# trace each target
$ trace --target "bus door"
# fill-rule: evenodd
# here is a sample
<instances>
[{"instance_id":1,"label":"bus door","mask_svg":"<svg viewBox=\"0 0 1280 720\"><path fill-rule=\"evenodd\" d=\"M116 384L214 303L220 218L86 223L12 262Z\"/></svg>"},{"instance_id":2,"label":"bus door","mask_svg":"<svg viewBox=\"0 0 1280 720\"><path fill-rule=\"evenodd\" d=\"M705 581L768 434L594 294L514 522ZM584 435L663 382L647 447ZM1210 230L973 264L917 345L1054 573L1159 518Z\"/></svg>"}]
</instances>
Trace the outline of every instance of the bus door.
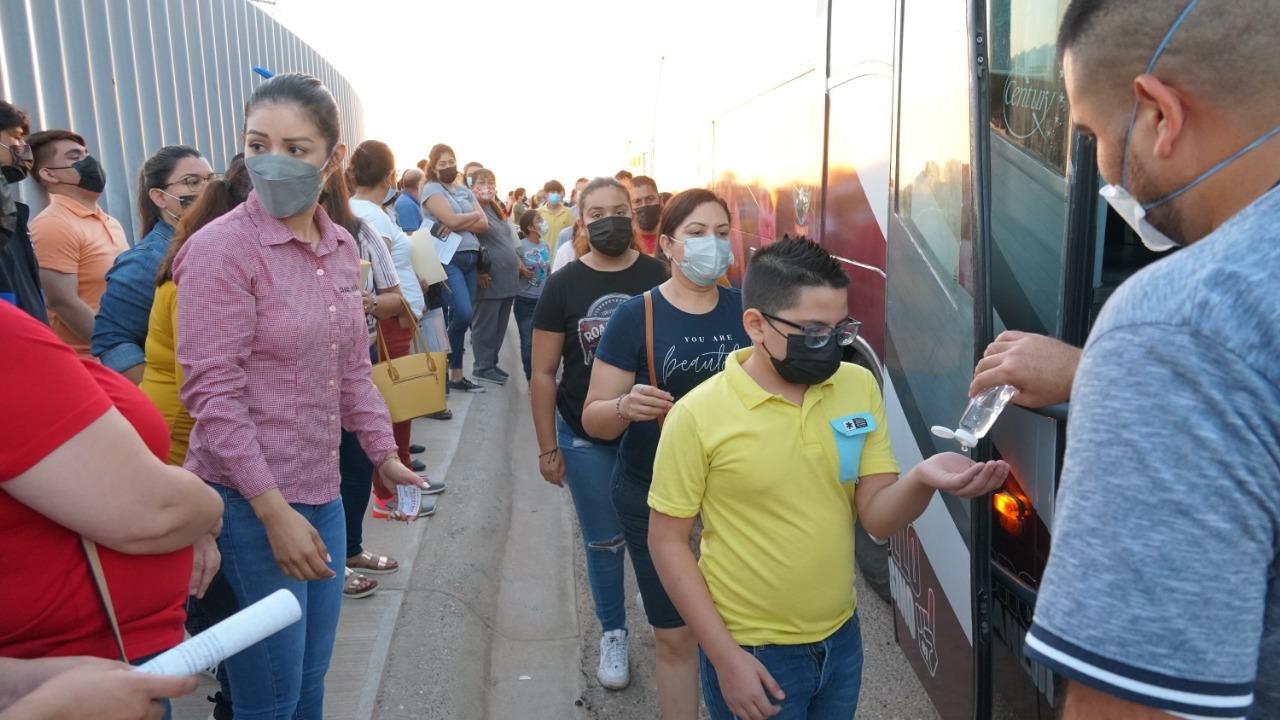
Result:
<instances>
[{"instance_id":1,"label":"bus door","mask_svg":"<svg viewBox=\"0 0 1280 720\"><path fill-rule=\"evenodd\" d=\"M1069 107L1055 40L1068 0L987 0L990 75L986 105L989 148L990 217L989 288L991 319L996 333L1008 329L1050 336L1080 347L1107 296L1132 272L1155 259L1098 197L1099 181L1092 142L1072 133ZM991 497L990 562L992 649L990 671L980 674L991 681L1000 701L1016 718L1053 718L1062 698L1062 680L1024 657L1023 646L1052 539L1056 494L1064 450L1069 404L1045 408L1008 407L990 433L994 455L1008 461L1013 472L1003 488Z\"/></svg>"},{"instance_id":2,"label":"bus door","mask_svg":"<svg viewBox=\"0 0 1280 720\"><path fill-rule=\"evenodd\" d=\"M887 234L885 414L902 472L937 452L957 450L956 444L933 437L929 430L932 425L955 426L967 403L967 393L978 348L982 288L975 248L980 233L974 197L975 159L969 8L952 0L902 0L898 5L890 205ZM986 504L936 493L921 517L890 539L889 571L897 640L942 718L970 718L977 709L974 610L973 558L987 562L986 540L973 534L974 517L986 512Z\"/></svg>"}]
</instances>

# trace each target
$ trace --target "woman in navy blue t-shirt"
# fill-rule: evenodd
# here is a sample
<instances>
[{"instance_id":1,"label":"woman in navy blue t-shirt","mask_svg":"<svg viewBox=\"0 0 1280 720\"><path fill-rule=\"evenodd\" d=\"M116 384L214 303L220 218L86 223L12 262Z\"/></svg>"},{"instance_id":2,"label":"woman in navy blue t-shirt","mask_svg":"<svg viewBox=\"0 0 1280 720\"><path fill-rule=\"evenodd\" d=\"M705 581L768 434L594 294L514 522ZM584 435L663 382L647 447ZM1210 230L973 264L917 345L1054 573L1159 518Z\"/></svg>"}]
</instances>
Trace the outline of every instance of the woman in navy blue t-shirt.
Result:
<instances>
[{"instance_id":1,"label":"woman in navy blue t-shirt","mask_svg":"<svg viewBox=\"0 0 1280 720\"><path fill-rule=\"evenodd\" d=\"M665 592L650 557L647 540L649 512L647 498L660 430L659 423L673 403L706 379L721 371L729 353L752 344L742 325L743 308L740 291L719 285L733 258L729 243L730 217L725 202L706 189L692 189L674 196L664 208L659 227L659 251L671 260L671 278L649 291L653 308L653 365L652 381L647 357L645 299L642 295L626 301L613 313L598 347L582 419L585 430L594 437L609 439L623 436L613 483L613 501L632 559L647 618L655 632L659 702L664 718L697 718L698 709L698 662L696 641Z\"/></svg>"}]
</instances>

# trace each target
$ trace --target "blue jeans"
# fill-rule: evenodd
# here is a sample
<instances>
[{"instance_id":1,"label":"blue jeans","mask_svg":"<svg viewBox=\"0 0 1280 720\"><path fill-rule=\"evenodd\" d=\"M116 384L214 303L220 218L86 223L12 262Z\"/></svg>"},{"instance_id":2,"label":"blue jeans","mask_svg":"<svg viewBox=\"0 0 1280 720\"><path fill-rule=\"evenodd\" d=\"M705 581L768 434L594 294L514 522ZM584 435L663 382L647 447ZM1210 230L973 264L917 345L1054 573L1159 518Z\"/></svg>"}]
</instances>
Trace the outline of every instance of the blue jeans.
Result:
<instances>
[{"instance_id":1,"label":"blue jeans","mask_svg":"<svg viewBox=\"0 0 1280 720\"><path fill-rule=\"evenodd\" d=\"M526 380L531 380L531 353L534 310L538 302L538 298L515 297L514 314L519 334L521 351L521 357Z\"/></svg>"},{"instance_id":2,"label":"blue jeans","mask_svg":"<svg viewBox=\"0 0 1280 720\"><path fill-rule=\"evenodd\" d=\"M848 720L854 717L860 691L863 660L863 652L857 613L832 635L819 642L800 645L769 645L743 648L760 660L786 695L774 720ZM714 667L700 648L701 683L705 702L712 720L733 720L733 716L723 698Z\"/></svg>"},{"instance_id":3,"label":"blue jeans","mask_svg":"<svg viewBox=\"0 0 1280 720\"><path fill-rule=\"evenodd\" d=\"M341 552L346 540L343 508L340 499L321 505L290 505L315 527L329 552L334 578L316 581L298 581L284 575L275 560L265 528L246 499L229 487L213 485L225 502L223 527L217 543L222 554L222 569L242 609L282 588L294 593L302 609L303 619L228 659L225 664L234 691L233 710L236 720L323 720L324 678L330 663L342 599L344 561Z\"/></svg>"},{"instance_id":4,"label":"blue jeans","mask_svg":"<svg viewBox=\"0 0 1280 720\"><path fill-rule=\"evenodd\" d=\"M597 445L577 436L557 412L557 440L565 467L565 481L570 491L582 532L588 577L598 618L603 632L626 628L624 577L625 543L621 526L616 516L611 497L611 481L618 454L618 445Z\"/></svg>"},{"instance_id":5,"label":"blue jeans","mask_svg":"<svg viewBox=\"0 0 1280 720\"><path fill-rule=\"evenodd\" d=\"M474 313L474 299L478 291L478 278L477 265L479 257L479 251L460 251L455 253L450 263L444 266L447 275L446 310L448 314L448 335L451 347L449 359L451 369L461 369L463 365L464 341L466 333L470 327Z\"/></svg>"}]
</instances>

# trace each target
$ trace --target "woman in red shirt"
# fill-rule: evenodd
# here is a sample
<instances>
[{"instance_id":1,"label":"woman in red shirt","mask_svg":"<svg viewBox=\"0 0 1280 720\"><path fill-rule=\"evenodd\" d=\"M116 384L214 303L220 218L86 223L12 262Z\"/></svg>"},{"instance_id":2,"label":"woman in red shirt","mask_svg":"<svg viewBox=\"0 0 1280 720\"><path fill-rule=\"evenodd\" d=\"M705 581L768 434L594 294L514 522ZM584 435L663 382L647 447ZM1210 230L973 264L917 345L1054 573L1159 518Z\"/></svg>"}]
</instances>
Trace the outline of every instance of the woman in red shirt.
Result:
<instances>
[{"instance_id":1,"label":"woman in red shirt","mask_svg":"<svg viewBox=\"0 0 1280 720\"><path fill-rule=\"evenodd\" d=\"M192 543L211 547L221 521L222 499L191 472L166 464L170 436L161 414L130 381L96 362L83 362L45 326L7 304L0 303L0 470L0 551L11 592L0 593L0 655L18 658L81 655L120 657L78 535L96 542L128 658L135 661L170 648L183 640L184 608L192 580Z\"/></svg>"}]
</instances>

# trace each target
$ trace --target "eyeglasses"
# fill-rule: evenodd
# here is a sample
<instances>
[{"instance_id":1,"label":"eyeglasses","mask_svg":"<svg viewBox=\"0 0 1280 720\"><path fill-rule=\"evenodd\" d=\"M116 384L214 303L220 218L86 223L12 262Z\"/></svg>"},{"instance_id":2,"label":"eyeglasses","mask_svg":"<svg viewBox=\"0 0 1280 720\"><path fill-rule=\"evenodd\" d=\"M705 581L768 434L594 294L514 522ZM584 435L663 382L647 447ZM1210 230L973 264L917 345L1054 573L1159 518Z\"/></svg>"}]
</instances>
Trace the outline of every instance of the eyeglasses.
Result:
<instances>
[{"instance_id":1,"label":"eyeglasses","mask_svg":"<svg viewBox=\"0 0 1280 720\"><path fill-rule=\"evenodd\" d=\"M204 188L209 183L219 181L223 179L223 175L218 173L213 173L206 176L192 175L185 176L176 181L160 186L163 188L168 188L177 185L182 185L192 192L197 192Z\"/></svg>"},{"instance_id":2,"label":"eyeglasses","mask_svg":"<svg viewBox=\"0 0 1280 720\"><path fill-rule=\"evenodd\" d=\"M776 321L801 331L804 337L806 348L817 349L825 347L834 336L837 345L844 347L852 345L858 334L862 322L849 318L834 326L825 324L803 325L766 313L760 313L770 322L770 326L780 334L786 335L773 326L772 321Z\"/></svg>"},{"instance_id":3,"label":"eyeglasses","mask_svg":"<svg viewBox=\"0 0 1280 720\"><path fill-rule=\"evenodd\" d=\"M10 152L13 159L18 162L31 163L33 159L33 154L30 146L20 141L11 145L0 142L0 147L3 147Z\"/></svg>"}]
</instances>

